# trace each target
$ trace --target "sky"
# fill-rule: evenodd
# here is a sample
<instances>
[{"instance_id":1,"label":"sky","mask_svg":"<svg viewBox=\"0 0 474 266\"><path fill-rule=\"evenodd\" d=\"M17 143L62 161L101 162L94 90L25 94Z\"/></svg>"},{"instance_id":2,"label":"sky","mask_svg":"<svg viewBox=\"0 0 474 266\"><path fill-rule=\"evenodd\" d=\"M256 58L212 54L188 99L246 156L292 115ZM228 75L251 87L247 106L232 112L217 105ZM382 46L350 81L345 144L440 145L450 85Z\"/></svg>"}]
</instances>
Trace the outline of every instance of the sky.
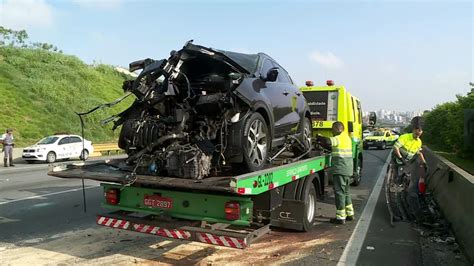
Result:
<instances>
[{"instance_id":1,"label":"sky","mask_svg":"<svg viewBox=\"0 0 474 266\"><path fill-rule=\"evenodd\" d=\"M470 90L469 83L474 81L474 39L474 4L470 1L255 1L222 1L82 0L0 0L0 25L16 30L26 29L31 41L52 43L68 54L75 55L88 64L96 62L127 67L130 62L145 58L159 59L168 57L171 50L178 50L191 38L197 44L220 49L248 53L266 52L288 71L298 86L303 86L306 80L313 80L316 85L324 85L328 79L334 80L337 85L343 85L354 95L360 98L365 111L380 109L402 111L430 110L438 104L455 100L455 94L465 95Z\"/></svg>"}]
</instances>

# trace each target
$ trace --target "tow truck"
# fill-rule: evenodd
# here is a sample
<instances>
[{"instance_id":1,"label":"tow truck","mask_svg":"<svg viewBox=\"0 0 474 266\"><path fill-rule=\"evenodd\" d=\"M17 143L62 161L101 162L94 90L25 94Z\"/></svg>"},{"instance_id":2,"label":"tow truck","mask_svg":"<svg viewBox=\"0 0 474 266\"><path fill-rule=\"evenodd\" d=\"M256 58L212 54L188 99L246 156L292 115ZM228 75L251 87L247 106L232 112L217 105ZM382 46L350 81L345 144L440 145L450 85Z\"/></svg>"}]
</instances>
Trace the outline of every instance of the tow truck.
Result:
<instances>
[{"instance_id":1,"label":"tow truck","mask_svg":"<svg viewBox=\"0 0 474 266\"><path fill-rule=\"evenodd\" d=\"M267 168L259 171L237 175L223 174L197 180L172 177L140 175L121 169L120 165L125 159L106 160L92 163L58 164L50 166L48 175L64 178L76 178L100 181L104 194L102 207L109 210L109 213L97 215L96 224L117 229L128 230L170 238L201 242L210 244L243 249L270 231L270 226L300 231L308 231L313 227L317 213L316 203L318 199L323 199L325 186L327 182L327 170L330 165L330 154L313 151L306 159L291 161L282 156L268 164Z\"/></svg>"},{"instance_id":2,"label":"tow truck","mask_svg":"<svg viewBox=\"0 0 474 266\"><path fill-rule=\"evenodd\" d=\"M329 178L328 170L330 166L331 153L315 146L305 158L285 156L287 152L281 151L274 156L263 170L248 173L224 172L199 180L165 176L141 175L120 166L125 164L126 158L101 161L93 163L60 164L50 165L49 175L64 178L74 178L100 181L104 194L101 206L110 212L97 215L96 224L117 229L128 230L171 238L236 248L244 249L270 231L270 227L288 229L298 231L309 231L314 227L317 214L316 201L324 199L325 191ZM358 185L361 180L362 157L361 148L362 122L360 101L348 93L343 86L334 86L332 81L323 87L315 87L310 84L300 89L313 105L310 106L312 112L313 136L317 134L328 135L333 122L342 120L353 139L354 167L353 185ZM319 108L317 103L324 103L323 108Z\"/></svg>"}]
</instances>

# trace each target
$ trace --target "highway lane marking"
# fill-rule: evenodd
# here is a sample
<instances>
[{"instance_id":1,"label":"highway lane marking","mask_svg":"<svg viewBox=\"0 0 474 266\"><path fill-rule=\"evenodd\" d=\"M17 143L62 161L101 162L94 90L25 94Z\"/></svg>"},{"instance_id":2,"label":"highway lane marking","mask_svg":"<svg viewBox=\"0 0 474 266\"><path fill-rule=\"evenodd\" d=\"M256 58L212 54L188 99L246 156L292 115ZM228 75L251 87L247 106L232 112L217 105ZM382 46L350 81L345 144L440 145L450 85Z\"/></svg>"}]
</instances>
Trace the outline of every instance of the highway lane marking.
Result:
<instances>
[{"instance_id":1,"label":"highway lane marking","mask_svg":"<svg viewBox=\"0 0 474 266\"><path fill-rule=\"evenodd\" d=\"M40 195L27 197L25 198L12 200L8 201L0 202L0 205L16 202L33 199L55 195L78 191L82 190L82 187L74 189L73 189L51 193ZM95 185L97 186L93 186L85 187L85 189L95 188L101 186L99 185Z\"/></svg>"},{"instance_id":2,"label":"highway lane marking","mask_svg":"<svg viewBox=\"0 0 474 266\"><path fill-rule=\"evenodd\" d=\"M375 207L377 203L378 198L380 195L383 185L387 168L391 158L391 151L386 160L384 165L381 170L376 183L370 195L366 205L354 230L344 250L344 251L337 264L338 266L347 265L356 265L363 244L374 213Z\"/></svg>"}]
</instances>

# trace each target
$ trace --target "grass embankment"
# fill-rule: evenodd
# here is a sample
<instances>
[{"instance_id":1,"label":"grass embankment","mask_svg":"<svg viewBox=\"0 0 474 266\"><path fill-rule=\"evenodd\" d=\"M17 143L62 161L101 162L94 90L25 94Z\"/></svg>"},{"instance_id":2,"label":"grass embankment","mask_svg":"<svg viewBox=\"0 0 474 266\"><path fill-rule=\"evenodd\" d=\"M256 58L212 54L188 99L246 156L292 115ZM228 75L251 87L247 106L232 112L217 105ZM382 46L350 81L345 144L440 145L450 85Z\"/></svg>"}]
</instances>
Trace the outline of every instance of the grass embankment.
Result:
<instances>
[{"instance_id":1,"label":"grass embankment","mask_svg":"<svg viewBox=\"0 0 474 266\"><path fill-rule=\"evenodd\" d=\"M45 136L60 132L67 132L73 134L80 134L80 122L78 116L73 112L84 112L102 103L109 102L123 95L122 83L127 77L123 74L117 72L110 66L105 65L89 66L76 57L37 49L6 47L0 47L0 134L8 127L13 128L17 146L21 147L35 142ZM113 108L100 110L86 117L85 137L95 142L112 142L117 139L118 131L112 133L111 126L101 128L99 121L128 107L132 100L132 96Z\"/></svg>"}]
</instances>

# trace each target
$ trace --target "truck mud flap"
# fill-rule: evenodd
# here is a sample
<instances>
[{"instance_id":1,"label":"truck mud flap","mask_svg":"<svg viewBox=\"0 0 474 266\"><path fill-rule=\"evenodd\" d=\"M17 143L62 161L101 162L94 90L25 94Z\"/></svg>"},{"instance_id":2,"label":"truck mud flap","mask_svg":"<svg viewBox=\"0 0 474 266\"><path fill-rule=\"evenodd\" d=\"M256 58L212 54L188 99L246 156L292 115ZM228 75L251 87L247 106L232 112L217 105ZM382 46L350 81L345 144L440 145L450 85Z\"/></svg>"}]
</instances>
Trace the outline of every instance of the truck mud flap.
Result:
<instances>
[{"instance_id":1,"label":"truck mud flap","mask_svg":"<svg viewBox=\"0 0 474 266\"><path fill-rule=\"evenodd\" d=\"M245 228L218 223L214 224L208 224L205 222L173 220L174 221L162 221L154 219L150 217L139 217L123 215L98 215L96 221L98 225L104 226L116 229L128 230L136 232L149 234L163 237L183 240L200 242L213 245L223 246L231 248L244 249L270 231L269 225L256 228Z\"/></svg>"},{"instance_id":2,"label":"truck mud flap","mask_svg":"<svg viewBox=\"0 0 474 266\"><path fill-rule=\"evenodd\" d=\"M277 227L295 230L301 230L303 227L303 219L305 219L304 214L305 202L297 200L284 199L282 205L274 210L271 214L271 225Z\"/></svg>"}]
</instances>

